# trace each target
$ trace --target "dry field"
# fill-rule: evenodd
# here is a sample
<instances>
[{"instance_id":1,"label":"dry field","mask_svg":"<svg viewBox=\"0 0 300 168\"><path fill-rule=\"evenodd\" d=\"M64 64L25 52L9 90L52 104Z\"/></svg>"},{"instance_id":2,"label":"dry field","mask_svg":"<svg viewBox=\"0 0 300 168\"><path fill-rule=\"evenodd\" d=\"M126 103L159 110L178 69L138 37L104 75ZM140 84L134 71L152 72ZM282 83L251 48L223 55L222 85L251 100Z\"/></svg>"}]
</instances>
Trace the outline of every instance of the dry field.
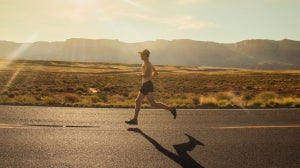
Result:
<instances>
[{"instance_id":1,"label":"dry field","mask_svg":"<svg viewBox=\"0 0 300 168\"><path fill-rule=\"evenodd\" d=\"M139 72L140 65L104 63L82 63L50 61L27 61L19 60L13 61L0 59L0 104L19 105L71 106L82 107L134 107L134 102L141 84L140 79L137 75ZM160 66L155 66L159 71L159 75L153 80L155 88L155 96L158 100L170 105L182 108L248 108L281 107L300 107L300 70L264 71L259 70L227 69L204 67ZM145 100L143 107L150 107ZM95 93L89 88L93 88L98 91Z\"/></svg>"}]
</instances>

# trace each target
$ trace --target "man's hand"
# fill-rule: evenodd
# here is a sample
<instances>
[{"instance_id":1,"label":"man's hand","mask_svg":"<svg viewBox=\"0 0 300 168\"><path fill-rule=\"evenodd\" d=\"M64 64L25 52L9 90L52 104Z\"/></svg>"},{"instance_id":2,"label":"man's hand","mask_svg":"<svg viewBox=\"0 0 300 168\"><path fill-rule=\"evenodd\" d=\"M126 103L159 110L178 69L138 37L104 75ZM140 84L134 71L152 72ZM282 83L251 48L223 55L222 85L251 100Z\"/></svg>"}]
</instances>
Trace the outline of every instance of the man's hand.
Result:
<instances>
[{"instance_id":1,"label":"man's hand","mask_svg":"<svg viewBox=\"0 0 300 168\"><path fill-rule=\"evenodd\" d=\"M157 71L153 71L152 74L153 78L154 77L158 75Z\"/></svg>"},{"instance_id":2,"label":"man's hand","mask_svg":"<svg viewBox=\"0 0 300 168\"><path fill-rule=\"evenodd\" d=\"M152 66L152 76L154 77L158 75L158 73L154 66Z\"/></svg>"}]
</instances>

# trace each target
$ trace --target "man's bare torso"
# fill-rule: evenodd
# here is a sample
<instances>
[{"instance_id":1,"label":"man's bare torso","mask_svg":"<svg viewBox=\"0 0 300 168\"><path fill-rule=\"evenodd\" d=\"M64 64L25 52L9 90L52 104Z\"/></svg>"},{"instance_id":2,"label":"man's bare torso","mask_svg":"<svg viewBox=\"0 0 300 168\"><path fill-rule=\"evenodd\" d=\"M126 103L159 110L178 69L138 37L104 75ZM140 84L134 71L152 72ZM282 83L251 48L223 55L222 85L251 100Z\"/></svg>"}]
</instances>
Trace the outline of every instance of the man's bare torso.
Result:
<instances>
[{"instance_id":1,"label":"man's bare torso","mask_svg":"<svg viewBox=\"0 0 300 168\"><path fill-rule=\"evenodd\" d=\"M147 61L149 62L144 62L142 65L141 69L142 71L142 83L144 83L151 80L152 78L152 66L151 62Z\"/></svg>"}]
</instances>

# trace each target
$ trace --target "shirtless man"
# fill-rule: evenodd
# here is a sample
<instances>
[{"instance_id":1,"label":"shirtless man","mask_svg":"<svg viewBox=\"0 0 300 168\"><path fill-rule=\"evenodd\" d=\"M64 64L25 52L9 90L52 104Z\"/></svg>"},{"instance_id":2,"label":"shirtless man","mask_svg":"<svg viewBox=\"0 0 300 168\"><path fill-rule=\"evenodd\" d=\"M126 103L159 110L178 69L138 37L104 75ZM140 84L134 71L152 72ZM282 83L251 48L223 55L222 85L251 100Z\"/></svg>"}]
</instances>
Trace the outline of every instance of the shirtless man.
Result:
<instances>
[{"instance_id":1,"label":"shirtless man","mask_svg":"<svg viewBox=\"0 0 300 168\"><path fill-rule=\"evenodd\" d=\"M138 95L135 102L135 113L134 118L128 121L125 121L125 123L133 125L137 125L138 123L138 117L141 106L141 103L145 96L152 107L164 109L170 111L174 118L175 120L176 118L177 113L176 112L176 108L174 107L170 107L160 102L156 102L154 99L154 93L153 95L154 90L152 80L151 82L152 77L158 75L158 73L149 60L149 56L150 54L149 50L146 49L141 52L138 52L143 62L141 69L142 70L142 74L138 75L142 78L142 86Z\"/></svg>"}]
</instances>

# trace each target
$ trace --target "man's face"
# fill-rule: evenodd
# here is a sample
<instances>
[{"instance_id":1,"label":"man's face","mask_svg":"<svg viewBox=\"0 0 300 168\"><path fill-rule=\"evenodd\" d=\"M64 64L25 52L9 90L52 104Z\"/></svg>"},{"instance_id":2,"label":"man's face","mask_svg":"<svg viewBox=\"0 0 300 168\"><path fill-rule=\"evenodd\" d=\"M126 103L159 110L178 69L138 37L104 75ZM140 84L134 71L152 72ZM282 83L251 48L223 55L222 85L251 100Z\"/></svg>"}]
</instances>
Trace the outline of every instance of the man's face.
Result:
<instances>
[{"instance_id":1,"label":"man's face","mask_svg":"<svg viewBox=\"0 0 300 168\"><path fill-rule=\"evenodd\" d=\"M144 60L148 57L146 55L141 53L140 56L142 60Z\"/></svg>"}]
</instances>

